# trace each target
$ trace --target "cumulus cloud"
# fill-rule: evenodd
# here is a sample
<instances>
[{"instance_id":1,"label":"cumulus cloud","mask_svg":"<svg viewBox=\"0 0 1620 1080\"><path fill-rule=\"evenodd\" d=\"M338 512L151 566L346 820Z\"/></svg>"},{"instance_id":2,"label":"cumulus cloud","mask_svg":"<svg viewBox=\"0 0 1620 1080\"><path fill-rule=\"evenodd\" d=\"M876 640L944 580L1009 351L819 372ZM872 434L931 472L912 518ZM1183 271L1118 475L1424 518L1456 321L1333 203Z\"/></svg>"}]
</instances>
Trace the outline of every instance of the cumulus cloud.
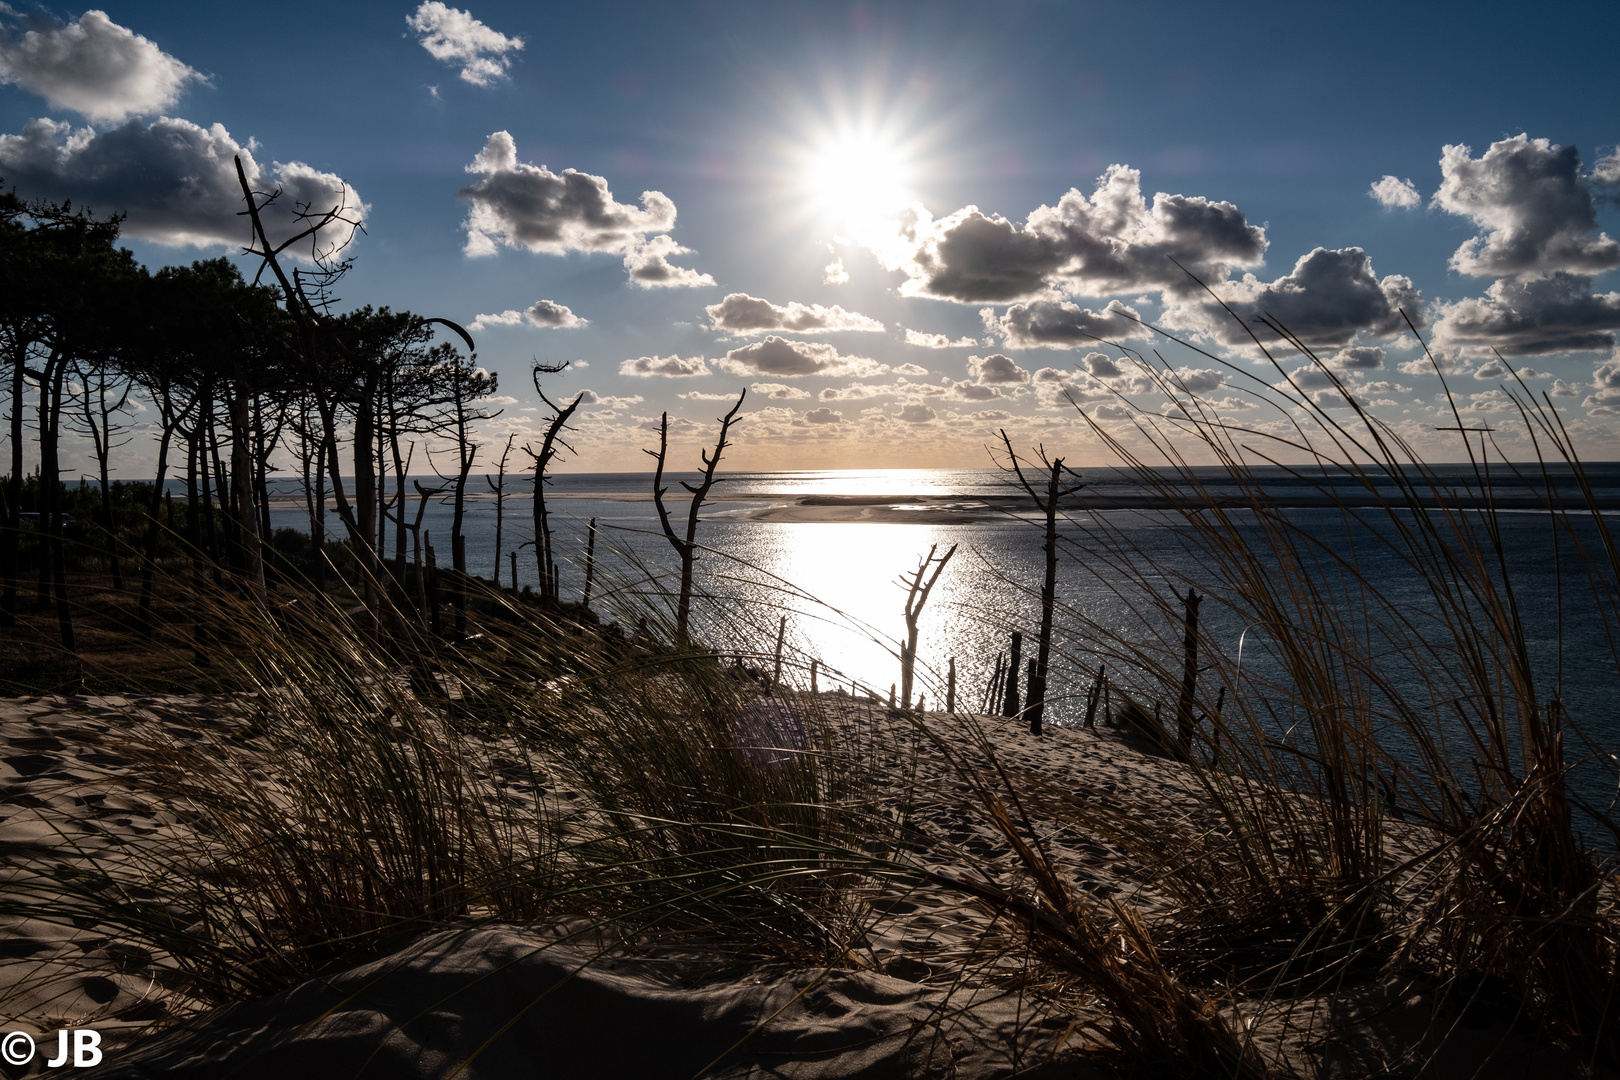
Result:
<instances>
[{"instance_id":1,"label":"cumulus cloud","mask_svg":"<svg viewBox=\"0 0 1620 1080\"><path fill-rule=\"evenodd\" d=\"M895 417L903 422L915 424L926 423L936 419L937 413L924 403L912 403L903 406Z\"/></svg>"},{"instance_id":2,"label":"cumulus cloud","mask_svg":"<svg viewBox=\"0 0 1620 1080\"><path fill-rule=\"evenodd\" d=\"M755 383L750 386L750 390L758 396L774 400L793 400L808 399L811 395L806 391L800 388L778 383Z\"/></svg>"},{"instance_id":3,"label":"cumulus cloud","mask_svg":"<svg viewBox=\"0 0 1620 1080\"><path fill-rule=\"evenodd\" d=\"M526 324L543 328L575 329L589 325L589 321L576 315L567 306L543 299L523 311L509 309L497 314L479 314L469 325L470 330L479 330L496 325L511 326Z\"/></svg>"},{"instance_id":4,"label":"cumulus cloud","mask_svg":"<svg viewBox=\"0 0 1620 1080\"><path fill-rule=\"evenodd\" d=\"M908 362L900 365L892 369L896 374L910 376L919 376L928 374L928 369L916 364Z\"/></svg>"},{"instance_id":5,"label":"cumulus cloud","mask_svg":"<svg viewBox=\"0 0 1620 1080\"><path fill-rule=\"evenodd\" d=\"M1437 304L1436 345L1443 349L1457 350L1470 355L1488 355L1493 348L1507 354L1532 355L1604 349L1614 346L1620 325L1620 292L1594 294L1591 277L1559 272L1544 277L1506 278L1494 282L1483 297Z\"/></svg>"},{"instance_id":6,"label":"cumulus cloud","mask_svg":"<svg viewBox=\"0 0 1620 1080\"><path fill-rule=\"evenodd\" d=\"M966 363L967 370L971 378L980 385L1018 385L1030 381L1030 373L1004 354L993 354L987 357L970 356Z\"/></svg>"},{"instance_id":7,"label":"cumulus cloud","mask_svg":"<svg viewBox=\"0 0 1620 1080\"><path fill-rule=\"evenodd\" d=\"M1572 384L1561 378L1556 378L1549 392L1550 395L1556 397L1572 397L1579 396L1583 391L1578 385Z\"/></svg>"},{"instance_id":8,"label":"cumulus cloud","mask_svg":"<svg viewBox=\"0 0 1620 1080\"><path fill-rule=\"evenodd\" d=\"M620 375L647 377L655 376L674 377L691 377L711 374L710 370L703 357L682 358L673 354L667 357L647 356L624 360L618 369Z\"/></svg>"},{"instance_id":9,"label":"cumulus cloud","mask_svg":"<svg viewBox=\"0 0 1620 1080\"><path fill-rule=\"evenodd\" d=\"M696 287L712 286L717 283L709 274L671 264L668 260L671 256L693 253L691 249L680 245L667 235L656 235L634 246L623 258L630 281L644 288L667 287Z\"/></svg>"},{"instance_id":10,"label":"cumulus cloud","mask_svg":"<svg viewBox=\"0 0 1620 1080\"><path fill-rule=\"evenodd\" d=\"M305 228L294 216L295 207L305 203L318 213L346 203L349 222L362 222L368 209L340 177L296 161L264 167L218 123L206 129L183 119L161 118L146 125L136 119L102 133L47 119L30 120L19 135L0 135L0 174L26 198L69 199L100 214L125 213L123 233L168 246L244 245L250 236L233 157L240 156L249 184L259 190L281 190L281 196L263 215L273 244ZM330 252L352 238L355 225L336 221L314 238L314 248L299 244L298 256Z\"/></svg>"},{"instance_id":11,"label":"cumulus cloud","mask_svg":"<svg viewBox=\"0 0 1620 1080\"><path fill-rule=\"evenodd\" d=\"M1501 380L1507 373L1506 369L1500 362L1493 360L1476 369L1473 374L1474 379L1484 381Z\"/></svg>"},{"instance_id":12,"label":"cumulus cloud","mask_svg":"<svg viewBox=\"0 0 1620 1080\"><path fill-rule=\"evenodd\" d=\"M823 406L807 411L802 414L804 421L810 424L819 425L842 423L842 413Z\"/></svg>"},{"instance_id":13,"label":"cumulus cloud","mask_svg":"<svg viewBox=\"0 0 1620 1080\"><path fill-rule=\"evenodd\" d=\"M434 58L453 67L460 65L460 79L477 86L487 86L496 80L507 77L513 54L525 47L521 38L505 36L473 17L469 11L452 8L437 0L429 0L420 5L406 20L409 27L419 35L418 41Z\"/></svg>"},{"instance_id":14,"label":"cumulus cloud","mask_svg":"<svg viewBox=\"0 0 1620 1080\"><path fill-rule=\"evenodd\" d=\"M1593 288L1596 275L1620 267L1620 244L1597 229L1595 185L1607 186L1611 158L1604 158L1590 178L1582 174L1576 150L1522 135L1497 142L1476 160L1467 146L1446 146L1441 161L1444 179L1434 204L1474 222L1482 231L1456 250L1450 264L1461 273L1498 278L1482 296L1436 305L1435 344L1460 355L1487 356L1493 348L1505 353L1527 355L1605 349L1613 345L1620 330L1620 293L1597 294Z\"/></svg>"},{"instance_id":15,"label":"cumulus cloud","mask_svg":"<svg viewBox=\"0 0 1620 1080\"><path fill-rule=\"evenodd\" d=\"M1379 346L1354 346L1341 349L1326 359L1327 365L1337 371L1362 371L1378 369L1382 367L1387 356L1386 351ZM1415 313L1413 321L1418 321Z\"/></svg>"},{"instance_id":16,"label":"cumulus cloud","mask_svg":"<svg viewBox=\"0 0 1620 1080\"><path fill-rule=\"evenodd\" d=\"M1233 205L1196 196L1156 194L1150 204L1142 195L1139 171L1115 164L1102 176L1090 198L1073 188L1054 207L1040 206L1020 225L970 205L936 221L922 206L913 206L899 223L897 235L876 247L884 266L907 274L901 293L967 303L1024 301L1045 293L1054 280L1080 295L1104 295L1153 289L1184 290L1193 285L1171 259L1206 281L1225 279L1232 268L1259 264L1266 245L1264 229L1249 225L1242 211Z\"/></svg>"},{"instance_id":17,"label":"cumulus cloud","mask_svg":"<svg viewBox=\"0 0 1620 1080\"><path fill-rule=\"evenodd\" d=\"M115 23L102 10L88 10L75 22L18 32L14 10L0 3L0 85L13 84L45 98L54 107L72 110L95 122L119 122L133 116L160 113L176 103L189 82L206 81L201 74L160 49L154 42Z\"/></svg>"},{"instance_id":18,"label":"cumulus cloud","mask_svg":"<svg viewBox=\"0 0 1620 1080\"><path fill-rule=\"evenodd\" d=\"M761 375L782 378L796 378L814 375L842 375L851 374L862 377L884 373L889 368L869 358L841 355L834 346L824 343L790 341L771 334L762 341L730 350L724 358L716 362L718 366L736 375Z\"/></svg>"},{"instance_id":19,"label":"cumulus cloud","mask_svg":"<svg viewBox=\"0 0 1620 1080\"><path fill-rule=\"evenodd\" d=\"M518 162L514 138L505 130L494 132L466 171L482 177L458 193L471 204L464 226L468 236L463 251L470 256L493 255L503 246L556 255L577 252L622 254L631 280L644 287L714 285L711 276L669 264L670 256L690 253L667 235L676 222L676 206L659 191L643 191L640 207L616 202L605 178L569 169L557 175L545 167Z\"/></svg>"},{"instance_id":20,"label":"cumulus cloud","mask_svg":"<svg viewBox=\"0 0 1620 1080\"><path fill-rule=\"evenodd\" d=\"M1176 369L1172 383L1176 388L1195 395L1207 395L1224 385L1225 379L1224 374L1216 369L1202 369L1185 366Z\"/></svg>"},{"instance_id":21,"label":"cumulus cloud","mask_svg":"<svg viewBox=\"0 0 1620 1080\"><path fill-rule=\"evenodd\" d=\"M585 389L579 393L580 404L586 406L601 406L607 408L615 408L642 403L645 399L641 396L609 396L599 395L591 389Z\"/></svg>"},{"instance_id":22,"label":"cumulus cloud","mask_svg":"<svg viewBox=\"0 0 1620 1080\"><path fill-rule=\"evenodd\" d=\"M823 272L823 284L830 285L846 284L850 280L849 275L844 265L842 257L836 257L833 262L825 266Z\"/></svg>"},{"instance_id":23,"label":"cumulus cloud","mask_svg":"<svg viewBox=\"0 0 1620 1080\"><path fill-rule=\"evenodd\" d=\"M1581 171L1575 146L1564 147L1522 135L1496 142L1477 160L1465 145L1445 145L1441 157L1442 181L1433 204L1473 221L1483 232L1460 246L1451 258L1451 267L1466 275L1495 277L1562 272L1590 276L1620 266L1620 244L1596 229L1596 199Z\"/></svg>"},{"instance_id":24,"label":"cumulus cloud","mask_svg":"<svg viewBox=\"0 0 1620 1080\"><path fill-rule=\"evenodd\" d=\"M1370 186L1369 195L1381 205L1387 208L1414 209L1420 205L1422 200L1419 192L1410 179L1403 180L1387 174Z\"/></svg>"},{"instance_id":25,"label":"cumulus cloud","mask_svg":"<svg viewBox=\"0 0 1620 1080\"><path fill-rule=\"evenodd\" d=\"M1599 160L1594 167L1592 175L1592 182L1600 186L1607 187L1620 186L1620 148L1616 148L1609 154Z\"/></svg>"},{"instance_id":26,"label":"cumulus cloud","mask_svg":"<svg viewBox=\"0 0 1620 1080\"><path fill-rule=\"evenodd\" d=\"M929 334L906 328L905 333L905 343L912 346L933 349L973 347L979 343L974 338L966 337L953 340L945 334Z\"/></svg>"},{"instance_id":27,"label":"cumulus cloud","mask_svg":"<svg viewBox=\"0 0 1620 1080\"><path fill-rule=\"evenodd\" d=\"M881 332L884 328L882 323L861 314L847 311L840 306L807 305L797 302L780 305L740 292L728 294L721 302L705 307L711 329L735 336L743 336L761 332L804 333L846 331L866 332Z\"/></svg>"},{"instance_id":28,"label":"cumulus cloud","mask_svg":"<svg viewBox=\"0 0 1620 1080\"><path fill-rule=\"evenodd\" d=\"M1045 299L1011 305L999 318L992 309L983 309L980 314L987 330L999 338L1005 347L1013 349L1049 348L1094 348L1099 342L1145 338L1149 333L1142 325L1137 311L1117 301L1112 301L1099 312L1084 308L1072 302Z\"/></svg>"},{"instance_id":29,"label":"cumulus cloud","mask_svg":"<svg viewBox=\"0 0 1620 1080\"><path fill-rule=\"evenodd\" d=\"M1319 247L1298 259L1291 273L1267 284L1250 274L1215 288L1235 314L1250 324L1267 315L1312 347L1344 346L1363 333L1376 337L1389 337L1407 329L1401 308L1419 325L1423 325L1422 296L1409 278L1401 274L1377 278L1370 259L1362 248L1328 249ZM1247 331L1216 305L1200 302L1166 312L1168 324L1200 329L1231 345L1249 342Z\"/></svg>"},{"instance_id":30,"label":"cumulus cloud","mask_svg":"<svg viewBox=\"0 0 1620 1080\"><path fill-rule=\"evenodd\" d=\"M1092 377L1103 379L1109 379L1121 377L1123 373L1114 359L1101 352L1092 352L1082 358L1081 365Z\"/></svg>"}]
</instances>

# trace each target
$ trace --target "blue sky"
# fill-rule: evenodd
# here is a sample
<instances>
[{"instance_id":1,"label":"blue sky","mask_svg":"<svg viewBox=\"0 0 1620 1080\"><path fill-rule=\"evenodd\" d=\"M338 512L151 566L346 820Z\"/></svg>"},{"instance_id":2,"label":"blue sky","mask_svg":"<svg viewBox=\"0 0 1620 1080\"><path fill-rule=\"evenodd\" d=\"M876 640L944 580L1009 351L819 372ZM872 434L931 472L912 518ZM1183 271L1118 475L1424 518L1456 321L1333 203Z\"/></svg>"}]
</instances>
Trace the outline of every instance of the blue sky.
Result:
<instances>
[{"instance_id":1,"label":"blue sky","mask_svg":"<svg viewBox=\"0 0 1620 1080\"><path fill-rule=\"evenodd\" d=\"M1566 412L1589 456L1616 457L1620 252L1617 12L1613 4L854 4L405 4L109 4L103 12L0 5L0 177L23 193L127 212L126 240L151 267L231 251L228 185L210 184L236 145L293 195L328 198L341 177L367 208L341 298L476 323L480 361L500 375L503 413L487 430L531 432L541 412L526 376L531 357L576 365L545 384L555 398L587 390L575 468L637 468L660 411L669 410L679 442L696 443L742 387L752 387L734 463L749 467L978 466L995 429L1087 459L1096 444L1076 407L1110 425L1127 423L1121 393L1152 413L1163 403L1107 337L1137 349L1159 345L1107 307L1113 302L1275 381L1168 259L1191 266L1247 318L1270 311L1301 332L1372 410L1421 443L1446 419L1395 308L1420 320L1471 419L1505 421L1495 347ZM1256 427L1280 422L1247 406L1240 379L1173 345L1163 353L1191 387ZM1301 386L1331 396L1329 381L1306 369ZM590 212L561 192L613 199Z\"/></svg>"}]
</instances>

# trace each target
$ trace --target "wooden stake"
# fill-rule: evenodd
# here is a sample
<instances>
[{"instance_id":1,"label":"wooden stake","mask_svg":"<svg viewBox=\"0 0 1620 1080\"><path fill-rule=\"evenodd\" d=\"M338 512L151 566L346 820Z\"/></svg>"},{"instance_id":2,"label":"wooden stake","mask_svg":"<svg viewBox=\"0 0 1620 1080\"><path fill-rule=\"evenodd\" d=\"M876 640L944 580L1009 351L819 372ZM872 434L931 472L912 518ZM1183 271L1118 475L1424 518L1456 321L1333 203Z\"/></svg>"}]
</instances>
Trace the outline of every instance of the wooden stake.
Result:
<instances>
[{"instance_id":1,"label":"wooden stake","mask_svg":"<svg viewBox=\"0 0 1620 1080\"><path fill-rule=\"evenodd\" d=\"M785 635L786 617L782 616L779 623L779 628L775 650L773 675L771 683L771 688L773 692L781 686L782 657Z\"/></svg>"},{"instance_id":2,"label":"wooden stake","mask_svg":"<svg viewBox=\"0 0 1620 1080\"><path fill-rule=\"evenodd\" d=\"M956 668L954 655L948 659L947 694L945 709L947 713L955 713L956 682Z\"/></svg>"}]
</instances>

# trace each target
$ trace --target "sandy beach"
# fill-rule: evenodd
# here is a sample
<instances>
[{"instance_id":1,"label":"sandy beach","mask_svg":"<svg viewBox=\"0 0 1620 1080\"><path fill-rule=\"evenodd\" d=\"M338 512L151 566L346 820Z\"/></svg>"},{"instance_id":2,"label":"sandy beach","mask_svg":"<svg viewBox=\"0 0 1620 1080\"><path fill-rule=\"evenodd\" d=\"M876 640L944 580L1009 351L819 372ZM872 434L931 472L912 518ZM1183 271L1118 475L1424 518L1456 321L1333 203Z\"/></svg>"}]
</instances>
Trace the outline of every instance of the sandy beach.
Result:
<instances>
[{"instance_id":1,"label":"sandy beach","mask_svg":"<svg viewBox=\"0 0 1620 1080\"><path fill-rule=\"evenodd\" d=\"M1084 810L1160 822L1168 834L1207 815L1206 798L1191 772L1120 731L1055 730L1038 739L998 718L923 717L943 741L937 746L900 714L833 692L814 703L837 721L862 730L896 801L909 797L907 857L935 877L929 884L874 885L849 953L829 968L754 962L739 968L718 937L677 940L564 918L537 924L478 921L432 932L264 999L213 1009L185 995L172 956L131 945L87 918L69 924L32 918L14 906L0 920L0 986L8 1029L28 1031L47 1049L61 1027L97 1029L105 1059L94 1075L141 1077L356 1075L431 1077L515 1075L662 1077L1119 1076L1097 1052L1099 1013L1083 985L1032 966L1013 920L944 881L965 876L1020 893L1023 872L952 756L987 778L994 772L975 751L971 725L983 724L1005 774L1024 792L1034 831L1073 886L1097 901L1124 904L1152 925L1171 917L1173 906L1128 854L1085 827ZM253 754L253 733L232 703L193 698L43 697L0 701L0 788L6 795L0 842L11 886L79 873L106 873L108 886L139 890L139 880L119 880L125 854L143 845L194 843L197 819L149 790L118 746L134 733L219 745L223 752ZM1436 1002L1431 985L1408 973L1387 972L1330 994L1273 1000L1262 1008L1228 999L1219 1008L1279 1069L1305 1076L1405 1075L1426 1059L1432 1076L1574 1076L1578 1071L1569 1056L1534 1043L1501 1010ZM578 794L560 777L552 796L563 813L585 810Z\"/></svg>"}]
</instances>

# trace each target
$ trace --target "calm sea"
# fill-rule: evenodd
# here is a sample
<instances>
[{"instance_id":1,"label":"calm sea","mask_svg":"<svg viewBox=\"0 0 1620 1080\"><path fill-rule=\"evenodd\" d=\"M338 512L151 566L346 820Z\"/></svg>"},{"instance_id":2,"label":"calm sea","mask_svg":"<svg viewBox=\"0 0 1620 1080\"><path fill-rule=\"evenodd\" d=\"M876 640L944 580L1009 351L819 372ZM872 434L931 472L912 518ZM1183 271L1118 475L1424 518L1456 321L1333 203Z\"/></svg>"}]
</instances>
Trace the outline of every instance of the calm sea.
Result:
<instances>
[{"instance_id":1,"label":"calm sea","mask_svg":"<svg viewBox=\"0 0 1620 1080\"><path fill-rule=\"evenodd\" d=\"M791 646L821 661L820 686L855 684L885 697L899 677L898 651L906 593L899 581L929 552L956 549L920 620L918 680L930 703L941 703L949 661L957 671L958 704L976 708L1012 629L1021 630L1032 656L1043 567L1042 530L1034 512L985 507L979 500L1013 494L1005 475L994 470L875 470L729 474L702 516L699 580L710 639L739 652L769 656L782 615ZM1070 513L1062 528L1057 655L1052 669L1050 719L1078 723L1099 662L1123 681L1153 682L1115 662L1119 641L1155 643L1178 679L1181 629L1171 595L1191 584L1208 597L1200 614L1212 642L1227 655L1226 674L1205 672L1201 679L1243 683L1246 690L1291 685L1272 642L1232 605L1221 557L1203 547L1174 512L1132 509ZM1427 585L1387 543L1400 526L1375 513L1349 522L1340 511L1307 505L1324 490L1363 495L1354 479L1340 475L1293 476L1279 469L1261 473L1265 493L1283 504L1313 560L1314 599L1379 654L1396 687L1434 710L1443 726L1443 691L1460 661L1425 654L1410 643L1447 639ZM1620 750L1620 676L1609 620L1616 598L1597 604L1583 575L1581 556L1603 558L1596 520L1580 513L1563 532L1545 512L1517 507L1499 514L1501 556L1537 670L1538 696L1545 700L1560 687L1565 706L1605 752ZM676 565L649 498L651 475L571 473L555 477L548 500L563 564L563 593L577 598L582 585L588 520L598 527L596 604L601 608L659 591L649 581ZM483 478L470 481L466 528L469 569L487 579L500 558L500 581L511 584L510 552L517 549L517 584L537 583L526 479L509 480L499 554L496 548L496 505ZM882 522L747 520L759 508L828 495L863 496L901 508ZM1578 506L1578 493L1568 472L1518 478L1498 467L1490 477L1490 492L1507 506L1521 506L1548 490ZM1088 469L1085 496L1122 499L1149 493L1123 474ZM1616 795L1612 758L1582 772L1585 795L1605 807ZM1620 463L1587 467L1601 504L1620 507ZM448 562L450 508L433 502L422 519L444 564ZM1393 606L1391 612L1362 616L1352 574L1374 583ZM1477 501L1481 488L1470 468L1440 469L1441 484ZM273 513L275 525L308 528L302 505L287 499ZM1211 494L1235 497L1241 493L1217 470L1200 470ZM923 500L955 506L957 515L924 514ZM1253 514L1232 512L1237 529L1253 529ZM1479 528L1485 515L1465 509L1460 518ZM675 503L671 514L683 529L687 505ZM342 535L335 513L327 514L330 535ZM929 521L906 522L907 506ZM1285 730L1291 717L1279 710L1276 725ZM1379 627L1405 620L1394 636Z\"/></svg>"}]
</instances>

